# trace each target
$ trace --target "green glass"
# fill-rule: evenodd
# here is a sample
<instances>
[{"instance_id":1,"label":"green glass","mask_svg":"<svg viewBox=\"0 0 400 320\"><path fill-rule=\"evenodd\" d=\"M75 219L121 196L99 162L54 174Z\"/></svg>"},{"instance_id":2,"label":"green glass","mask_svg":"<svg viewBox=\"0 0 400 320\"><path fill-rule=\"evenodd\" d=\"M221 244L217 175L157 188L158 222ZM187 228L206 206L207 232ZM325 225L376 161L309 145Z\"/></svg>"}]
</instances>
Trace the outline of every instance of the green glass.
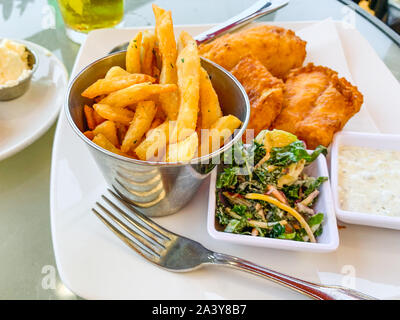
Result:
<instances>
[{"instance_id":1,"label":"green glass","mask_svg":"<svg viewBox=\"0 0 400 320\"><path fill-rule=\"evenodd\" d=\"M67 35L74 41L80 43L84 40L85 34L92 30L102 28L110 28L115 26L122 20L124 12L124 0L58 0L59 7L66 27Z\"/></svg>"}]
</instances>

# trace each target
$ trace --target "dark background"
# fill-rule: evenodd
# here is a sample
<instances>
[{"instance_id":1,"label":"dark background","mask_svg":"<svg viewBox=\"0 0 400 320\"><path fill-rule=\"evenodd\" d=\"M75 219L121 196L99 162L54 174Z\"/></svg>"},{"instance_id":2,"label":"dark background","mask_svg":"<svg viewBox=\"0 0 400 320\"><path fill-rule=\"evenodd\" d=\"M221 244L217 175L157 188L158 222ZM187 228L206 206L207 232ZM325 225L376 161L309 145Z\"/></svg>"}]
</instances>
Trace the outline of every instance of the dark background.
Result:
<instances>
[{"instance_id":1,"label":"dark background","mask_svg":"<svg viewBox=\"0 0 400 320\"><path fill-rule=\"evenodd\" d=\"M352 0L356 3L367 12L373 15L385 23L389 26L400 35L400 1L392 0Z\"/></svg>"}]
</instances>

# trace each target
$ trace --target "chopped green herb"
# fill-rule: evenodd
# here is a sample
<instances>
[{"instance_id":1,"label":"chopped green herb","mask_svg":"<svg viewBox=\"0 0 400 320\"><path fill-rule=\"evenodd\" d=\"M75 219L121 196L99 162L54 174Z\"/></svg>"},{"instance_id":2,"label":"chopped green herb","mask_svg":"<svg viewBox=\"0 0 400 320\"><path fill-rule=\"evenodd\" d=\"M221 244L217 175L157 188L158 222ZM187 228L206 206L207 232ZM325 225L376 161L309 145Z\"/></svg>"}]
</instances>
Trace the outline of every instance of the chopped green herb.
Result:
<instances>
[{"instance_id":1,"label":"chopped green herb","mask_svg":"<svg viewBox=\"0 0 400 320\"><path fill-rule=\"evenodd\" d=\"M224 230L225 232L234 233L241 233L242 230L246 227L246 223L245 219L238 220L236 219L231 219L228 224L225 228Z\"/></svg>"},{"instance_id":2,"label":"chopped green herb","mask_svg":"<svg viewBox=\"0 0 400 320\"><path fill-rule=\"evenodd\" d=\"M238 168L232 167L234 168L225 168L224 172L220 175L217 181L217 188L222 188L236 185L237 181L237 178Z\"/></svg>"},{"instance_id":3,"label":"chopped green herb","mask_svg":"<svg viewBox=\"0 0 400 320\"><path fill-rule=\"evenodd\" d=\"M304 195L307 196L320 187L324 182L328 180L328 178L326 177L320 177L316 178L310 177L307 181L305 185L308 188L304 191Z\"/></svg>"},{"instance_id":4,"label":"chopped green herb","mask_svg":"<svg viewBox=\"0 0 400 320\"><path fill-rule=\"evenodd\" d=\"M292 163L296 163L303 159L308 163L313 162L321 153L326 155L327 150L324 146L319 146L315 149L311 155L308 152L305 147L303 141L298 140L286 146L279 148L272 148L271 153L270 159L268 160L268 164L278 166L287 166Z\"/></svg>"},{"instance_id":5,"label":"chopped green herb","mask_svg":"<svg viewBox=\"0 0 400 320\"><path fill-rule=\"evenodd\" d=\"M243 205L234 205L232 209L232 211L238 214L239 215L244 216L246 212L247 207Z\"/></svg>"},{"instance_id":6,"label":"chopped green herb","mask_svg":"<svg viewBox=\"0 0 400 320\"><path fill-rule=\"evenodd\" d=\"M294 233L284 233L279 235L278 238L280 239L284 239L291 240L295 239L296 233L297 232L292 232Z\"/></svg>"},{"instance_id":7,"label":"chopped green herb","mask_svg":"<svg viewBox=\"0 0 400 320\"><path fill-rule=\"evenodd\" d=\"M282 235L285 231L285 227L283 226L279 223L278 223L274 225L270 233L270 237L275 238L276 238Z\"/></svg>"},{"instance_id":8,"label":"chopped green herb","mask_svg":"<svg viewBox=\"0 0 400 320\"><path fill-rule=\"evenodd\" d=\"M324 216L322 213L319 213L311 217L308 221L309 226L312 227L316 225L318 225L322 223Z\"/></svg>"}]
</instances>

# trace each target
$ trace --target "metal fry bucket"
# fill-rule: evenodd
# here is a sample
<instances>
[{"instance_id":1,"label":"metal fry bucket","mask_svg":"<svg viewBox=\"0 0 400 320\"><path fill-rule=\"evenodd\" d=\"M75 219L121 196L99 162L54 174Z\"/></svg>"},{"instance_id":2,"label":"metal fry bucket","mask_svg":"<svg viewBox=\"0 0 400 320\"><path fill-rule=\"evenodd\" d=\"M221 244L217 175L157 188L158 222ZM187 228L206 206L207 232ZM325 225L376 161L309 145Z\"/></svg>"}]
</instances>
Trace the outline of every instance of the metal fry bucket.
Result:
<instances>
[{"instance_id":1,"label":"metal fry bucket","mask_svg":"<svg viewBox=\"0 0 400 320\"><path fill-rule=\"evenodd\" d=\"M92 105L92 101L80 95L86 88L97 80L104 77L107 71L113 66L120 66L125 68L125 50L107 56L95 61L82 70L71 82L65 99L65 111L70 124L73 130L86 144L109 185L126 200L136 207L146 215L154 217L164 216L175 213L189 202L202 182L210 173L216 165L221 154L232 146L236 141L240 140L246 128L249 119L250 109L249 101L245 91L241 85L231 74L221 67L210 61L205 59L201 61L203 67L209 74L214 88L217 94L224 115L233 114L242 121L242 127L235 132L231 140L218 150L210 154L194 159L189 163L172 163L149 161L143 161L125 157L110 152L100 147L87 138L83 133L87 129L82 108L86 104Z\"/></svg>"}]
</instances>

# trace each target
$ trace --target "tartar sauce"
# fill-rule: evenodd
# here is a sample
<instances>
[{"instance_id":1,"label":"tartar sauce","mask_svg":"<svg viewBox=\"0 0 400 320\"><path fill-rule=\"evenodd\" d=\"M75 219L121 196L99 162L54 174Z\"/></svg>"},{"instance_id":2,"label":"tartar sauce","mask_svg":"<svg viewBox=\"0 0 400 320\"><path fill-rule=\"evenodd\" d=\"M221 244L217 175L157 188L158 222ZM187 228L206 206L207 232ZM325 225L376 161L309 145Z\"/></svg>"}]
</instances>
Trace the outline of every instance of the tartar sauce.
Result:
<instances>
[{"instance_id":1,"label":"tartar sauce","mask_svg":"<svg viewBox=\"0 0 400 320\"><path fill-rule=\"evenodd\" d=\"M343 146L339 147L338 175L339 200L341 209L348 211L369 213L373 214L389 216L396 216L400 217L400 151L380 150L365 147L347 146Z\"/></svg>"}]
</instances>

